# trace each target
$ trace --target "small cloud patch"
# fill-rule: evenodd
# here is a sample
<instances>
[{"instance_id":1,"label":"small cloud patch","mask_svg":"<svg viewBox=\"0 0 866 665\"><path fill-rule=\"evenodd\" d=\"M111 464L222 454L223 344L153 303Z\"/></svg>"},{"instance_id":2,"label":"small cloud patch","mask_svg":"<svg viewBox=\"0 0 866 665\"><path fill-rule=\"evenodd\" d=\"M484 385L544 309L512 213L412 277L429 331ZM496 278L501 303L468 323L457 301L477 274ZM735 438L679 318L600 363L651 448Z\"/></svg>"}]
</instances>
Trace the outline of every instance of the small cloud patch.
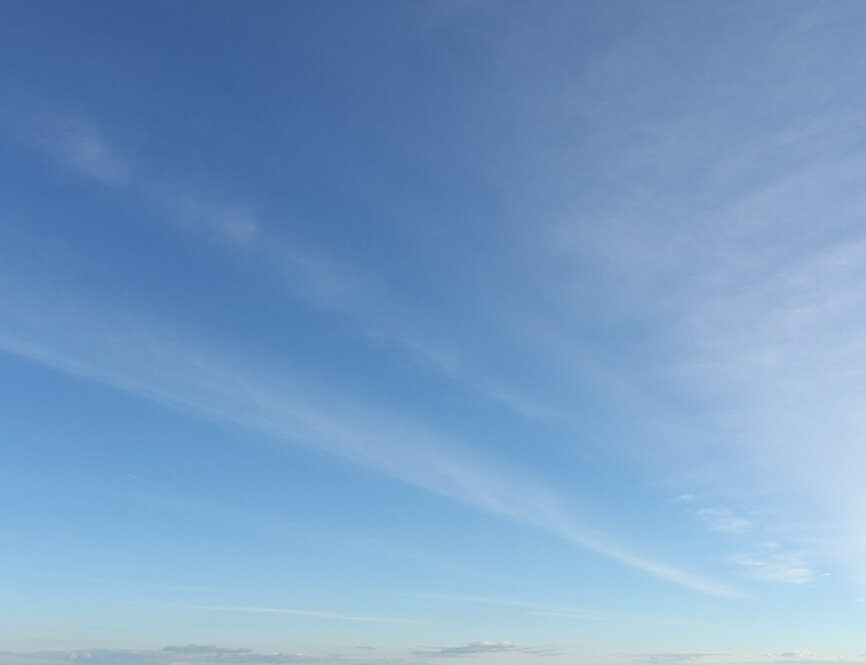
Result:
<instances>
[{"instance_id":1,"label":"small cloud patch","mask_svg":"<svg viewBox=\"0 0 866 665\"><path fill-rule=\"evenodd\" d=\"M774 547L766 547L760 551L738 557L734 561L748 571L755 578L764 581L779 582L791 584L802 584L810 582L814 579L814 573L807 563L803 554L799 552L791 552L779 551Z\"/></svg>"},{"instance_id":2,"label":"small cloud patch","mask_svg":"<svg viewBox=\"0 0 866 665\"><path fill-rule=\"evenodd\" d=\"M425 657L458 657L479 654L516 652L540 655L558 655L562 652L553 647L533 647L507 642L498 642L478 641L466 645L414 651L414 655Z\"/></svg>"},{"instance_id":3,"label":"small cloud patch","mask_svg":"<svg viewBox=\"0 0 866 665\"><path fill-rule=\"evenodd\" d=\"M194 644L179 646L171 645L159 650L135 650L93 649L28 653L0 652L0 665L66 665L70 662L109 665L206 665L280 665L312 663L333 663L339 660L335 657L312 653L261 653L245 648L227 648Z\"/></svg>"},{"instance_id":4,"label":"small cloud patch","mask_svg":"<svg viewBox=\"0 0 866 665\"><path fill-rule=\"evenodd\" d=\"M748 533L752 528L752 523L747 519L737 516L730 509L718 507L716 508L705 508L697 511L697 515L702 519L710 530L718 532L738 535Z\"/></svg>"}]
</instances>

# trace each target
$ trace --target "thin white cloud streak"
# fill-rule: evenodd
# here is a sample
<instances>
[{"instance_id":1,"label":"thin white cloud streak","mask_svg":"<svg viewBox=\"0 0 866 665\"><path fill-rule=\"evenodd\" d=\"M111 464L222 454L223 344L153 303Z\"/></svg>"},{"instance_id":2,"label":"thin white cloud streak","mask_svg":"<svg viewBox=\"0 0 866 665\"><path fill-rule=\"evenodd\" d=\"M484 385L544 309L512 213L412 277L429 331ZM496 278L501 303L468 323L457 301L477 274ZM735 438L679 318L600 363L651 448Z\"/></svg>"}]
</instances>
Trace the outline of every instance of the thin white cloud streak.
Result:
<instances>
[{"instance_id":1,"label":"thin white cloud streak","mask_svg":"<svg viewBox=\"0 0 866 665\"><path fill-rule=\"evenodd\" d=\"M413 313L398 305L385 285L371 272L345 261L341 261L310 245L305 245L296 239L290 242L273 234L251 206L216 203L147 175L135 160L112 145L92 121L71 118L34 123L10 122L7 117L5 124L13 126L12 134L62 167L105 186L134 194L153 206L167 229L188 234L192 243L207 241L220 245L232 260L237 260L261 273L264 279L275 281L286 295L320 309L348 317L366 335L389 338L415 357L417 361L439 373L466 383L484 395L523 416L534 420L549 421L566 419L565 411L554 408L513 385L503 383L476 369L470 357L451 346L443 344L411 324Z\"/></svg>"},{"instance_id":2,"label":"thin white cloud streak","mask_svg":"<svg viewBox=\"0 0 866 665\"><path fill-rule=\"evenodd\" d=\"M811 566L807 561L808 557L801 551L781 547L779 543L762 537L768 529L756 519L749 520L739 516L729 509L724 507L699 508L695 513L704 523L707 529L735 539L739 543L751 541L753 549L749 553L728 557L727 560L740 568L742 572L757 580L793 584L802 584L812 581L816 576Z\"/></svg>"},{"instance_id":3,"label":"thin white cloud streak","mask_svg":"<svg viewBox=\"0 0 866 665\"><path fill-rule=\"evenodd\" d=\"M544 391L544 395L508 378L495 376L466 344L451 343L415 323L421 316L417 303L399 303L377 275L352 263L338 260L315 247L274 235L251 206L215 203L150 176L134 158L111 144L96 124L88 120L68 118L24 126L23 140L59 165L104 186L134 194L154 207L168 232L187 234L190 243L211 242L223 248L229 261L238 261L259 274L262 280L275 282L283 294L316 308L348 318L359 331L371 337L388 339L410 354L416 362L438 374L457 381L524 418L541 423L555 423L582 428L580 405L560 394ZM644 398L630 379L609 370L595 359L595 349L579 346L573 334L553 326L538 325L534 314L509 301L507 312L500 312L494 327L499 334L513 337L512 346L542 350L537 359L556 375L555 384L564 380L569 387L578 376L578 383L626 404L631 412ZM598 545L590 542L582 545L596 550ZM473 333L473 339L487 334ZM632 565L624 555L623 562Z\"/></svg>"},{"instance_id":4,"label":"thin white cloud streak","mask_svg":"<svg viewBox=\"0 0 866 665\"><path fill-rule=\"evenodd\" d=\"M589 620L607 622L622 622L631 624L640 623L685 626L705 626L706 624L698 622L660 616L655 614L649 615L552 605L494 597L454 594L434 594L399 592L395 592L390 595L419 599L494 606L524 610L530 615L554 617L584 621Z\"/></svg>"},{"instance_id":5,"label":"thin white cloud streak","mask_svg":"<svg viewBox=\"0 0 866 665\"><path fill-rule=\"evenodd\" d=\"M636 555L587 528L577 525L567 511L564 499L535 478L510 470L494 460L473 457L463 445L459 453L454 444L412 424L329 394L321 405L302 396L314 392L284 379L277 381L238 362L158 331L146 322L128 319L109 324L105 312L116 308L75 306L71 299L48 301L9 284L0 290L0 306L7 316L0 330L0 350L121 389L210 419L242 425L287 443L310 446L376 470L398 480L539 529L625 565L698 591L719 595L734 595L732 590L723 584Z\"/></svg>"},{"instance_id":6,"label":"thin white cloud streak","mask_svg":"<svg viewBox=\"0 0 866 665\"><path fill-rule=\"evenodd\" d=\"M733 592L724 585L645 559L575 526L550 491L525 478L517 478L505 471L486 469L490 462L457 461L455 454L444 454L431 435L408 424L356 412L348 422L334 419L301 400L292 399L230 370L193 349L184 349L174 341L156 339L139 331L126 340L130 348L174 354L185 372L167 371L175 362L156 357L121 370L125 349L117 347L115 362L100 362L93 347L83 354L31 344L27 335L5 338L5 350L178 407L219 419L236 421L284 440L290 432L292 440L305 442L372 467L404 481L549 531L568 541L655 576L708 593L730 596ZM273 273L284 277L290 291L322 308L347 314L386 333L452 376L468 376L456 368L465 362L442 363L442 352L397 324L385 293L366 273L268 237L250 209L205 205L190 197L173 195L163 187L137 174L128 161L120 160L90 123L65 123L73 128L72 137L83 136L84 140L60 141L53 126L35 145L59 163L101 183L134 191L166 208L171 218L200 234L212 234L239 255L253 258ZM469 380L491 397L530 417L549 418L550 410L527 397L484 378L473 377ZM126 332L92 330L78 334L78 340L103 338L109 348ZM530 502L513 500L515 496L534 497ZM411 447L400 442L415 441Z\"/></svg>"},{"instance_id":7,"label":"thin white cloud streak","mask_svg":"<svg viewBox=\"0 0 866 665\"><path fill-rule=\"evenodd\" d=\"M411 625L423 625L424 622L407 619L401 619L361 615L353 615L338 613L303 609L258 607L234 606L210 606L186 605L187 608L213 611L262 614L270 614L296 616L301 616L319 619L368 623L385 623Z\"/></svg>"},{"instance_id":8,"label":"thin white cloud streak","mask_svg":"<svg viewBox=\"0 0 866 665\"><path fill-rule=\"evenodd\" d=\"M35 146L59 164L101 184L133 192L162 209L171 226L186 230L197 241L204 239L224 245L233 257L248 262L279 282L291 297L299 298L316 307L350 317L364 332L392 339L438 373L465 382L483 394L523 416L539 422L570 422L573 417L551 402L544 403L520 389L499 382L473 370L471 360L454 347L442 345L405 323L407 312L399 313L383 285L370 274L305 247L290 245L271 235L249 207L207 204L188 194L179 193L141 174L130 159L122 159L90 122L63 122L73 136L85 136L87 141L70 141L56 135L58 125L45 125ZM358 426L342 427L303 404L297 411L274 392L238 379L247 392L246 399L255 403L243 409L235 408L213 389L224 377L209 377L203 390L219 407L196 405L192 408L211 417L227 418L226 413L235 413L240 421L280 438L288 431L296 432L296 440L318 440L317 445L430 490L544 529L574 544L650 574L709 593L724 595L734 594L728 587L638 556L573 523L545 488L527 488L526 496L538 497L533 506L514 501L508 487L522 484L502 473L481 471L482 463L471 471L435 451L422 463L406 463L405 454L392 443L381 443L392 451L371 453L360 439L393 442L395 435L410 440L429 439L429 434L415 430L395 433L407 425L392 423L361 435ZM107 374L102 367L83 368L67 354L41 360L183 408L193 406L174 395L161 394L158 380L139 383L138 378ZM627 384L597 367L590 369L590 353L582 353L581 376L593 373L595 384L616 381L615 393L627 390ZM573 337L566 342L553 331L534 329L528 333L535 340L546 338L545 347L565 344L573 350ZM203 359L199 370L224 373ZM417 458L437 446L420 446L412 455ZM190 367L184 377L176 377L179 384L189 383ZM260 414L257 419L248 415L249 411ZM37 359L44 351L32 350Z\"/></svg>"},{"instance_id":9,"label":"thin white cloud streak","mask_svg":"<svg viewBox=\"0 0 866 665\"><path fill-rule=\"evenodd\" d=\"M415 655L431 658L446 658L461 657L480 654L527 653L545 656L561 655L562 651L555 647L534 647L508 642L498 642L480 641L461 646L449 647L431 648L415 651Z\"/></svg>"},{"instance_id":10,"label":"thin white cloud streak","mask_svg":"<svg viewBox=\"0 0 866 665\"><path fill-rule=\"evenodd\" d=\"M286 664L303 663L343 663L341 656L315 653L263 653L243 648L224 648L195 645L187 646L171 646L157 650L127 649L82 649L63 651L17 652L0 652L0 665L19 665L26 663L33 665L59 665L71 662L102 663L107 665L212 665L234 663L248 665Z\"/></svg>"},{"instance_id":11,"label":"thin white cloud streak","mask_svg":"<svg viewBox=\"0 0 866 665\"><path fill-rule=\"evenodd\" d=\"M125 186L131 174L127 162L108 146L101 133L93 123L78 119L67 118L62 120L48 123L39 128L30 125L17 123L16 134L21 135L24 141L52 157L58 164L71 171L108 186Z\"/></svg>"},{"instance_id":12,"label":"thin white cloud streak","mask_svg":"<svg viewBox=\"0 0 866 665\"><path fill-rule=\"evenodd\" d=\"M776 543L768 543L750 553L734 557L733 562L741 567L758 580L791 584L804 584L810 582L815 578L815 574L802 552L780 550Z\"/></svg>"},{"instance_id":13,"label":"thin white cloud streak","mask_svg":"<svg viewBox=\"0 0 866 665\"><path fill-rule=\"evenodd\" d=\"M245 260L273 275L290 294L322 309L356 315L360 307L386 306L387 295L371 274L350 264L341 262L297 241L288 243L273 236L251 206L215 203L148 173L144 165L114 145L96 123L84 118L23 119L6 112L2 117L2 126L8 135L43 155L69 172L99 184L133 195L153 208L152 219L160 220L165 230L189 234L192 243L205 241L219 244L235 259Z\"/></svg>"}]
</instances>

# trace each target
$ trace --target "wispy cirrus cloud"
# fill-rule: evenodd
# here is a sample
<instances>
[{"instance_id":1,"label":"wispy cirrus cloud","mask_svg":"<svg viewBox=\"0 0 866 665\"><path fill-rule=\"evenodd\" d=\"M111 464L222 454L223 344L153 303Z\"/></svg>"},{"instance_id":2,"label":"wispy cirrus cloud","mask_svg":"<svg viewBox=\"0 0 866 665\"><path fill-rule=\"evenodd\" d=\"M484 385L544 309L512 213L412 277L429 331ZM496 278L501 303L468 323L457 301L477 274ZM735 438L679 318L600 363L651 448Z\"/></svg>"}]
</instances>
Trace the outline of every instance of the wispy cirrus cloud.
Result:
<instances>
[{"instance_id":1,"label":"wispy cirrus cloud","mask_svg":"<svg viewBox=\"0 0 866 665\"><path fill-rule=\"evenodd\" d=\"M23 294L14 285L5 292L11 300L2 304L10 316L0 332L0 349L203 416L238 423L282 440L312 446L376 469L392 477L553 534L569 542L649 574L708 594L731 595L733 591L723 584L638 555L598 531L574 521L562 497L542 482L490 460L476 460L425 429L332 395L328 406L310 403L300 386L250 373L239 360L222 358L130 316L113 326L102 313L115 307L89 307ZM177 192L141 172L130 159L121 160L93 124L77 123L69 138L55 127L33 144L59 164L101 184L131 192L160 208L174 225L226 244L235 256L248 260L286 282L287 293L309 300L322 309L338 311L393 337L447 373L465 377L465 362L456 360L442 365L440 348L421 339L396 316L388 297L368 275L314 251L290 245L269 234L265 226L248 207L204 204L197 197ZM481 377L471 378L483 392L527 415L544 418L545 408L513 390ZM63 328L64 336L50 334Z\"/></svg>"},{"instance_id":2,"label":"wispy cirrus cloud","mask_svg":"<svg viewBox=\"0 0 866 665\"><path fill-rule=\"evenodd\" d=\"M695 513L710 531L730 537L739 547L752 546L749 552L726 557L726 560L739 568L741 572L754 579L766 582L775 582L793 584L802 584L814 580L815 574L805 552L767 538L772 529L757 519L746 519L727 507L714 506L696 509Z\"/></svg>"},{"instance_id":3,"label":"wispy cirrus cloud","mask_svg":"<svg viewBox=\"0 0 866 665\"><path fill-rule=\"evenodd\" d=\"M743 568L748 574L761 581L778 582L792 584L802 584L810 582L815 579L815 574L804 552L780 550L776 543L769 543L751 553L733 557L732 561Z\"/></svg>"},{"instance_id":4,"label":"wispy cirrus cloud","mask_svg":"<svg viewBox=\"0 0 866 665\"><path fill-rule=\"evenodd\" d=\"M694 289L681 300L683 342L689 350L682 362L683 376L717 405L715 420L728 434L723 466L726 482L744 501L775 499L799 504L799 513L785 520L797 526L786 535L813 548L813 555L846 560L860 571L866 536L858 517L865 493L857 471L865 461L861 442L866 431L862 408L864 400L863 337L866 327L864 288L866 281L866 241L855 211L864 206L863 194L852 184L866 173L866 161L839 155L804 167L801 171L765 185L718 216L727 229ZM766 579L806 580L807 574L791 556L788 564L755 565L753 569ZM750 477L737 472L747 468Z\"/></svg>"},{"instance_id":5,"label":"wispy cirrus cloud","mask_svg":"<svg viewBox=\"0 0 866 665\"><path fill-rule=\"evenodd\" d=\"M657 614L642 614L608 611L582 607L563 606L497 597L456 594L414 593L401 592L389 594L404 597L453 603L486 605L520 610L531 615L563 618L584 621L643 623L686 626L685 625L695 626L696 622L665 617Z\"/></svg>"},{"instance_id":6,"label":"wispy cirrus cloud","mask_svg":"<svg viewBox=\"0 0 866 665\"><path fill-rule=\"evenodd\" d=\"M418 656L436 658L450 658L482 654L494 654L523 653L546 656L560 655L562 651L555 647L534 647L507 642L496 642L480 641L458 646L424 649L415 651L414 654Z\"/></svg>"},{"instance_id":7,"label":"wispy cirrus cloud","mask_svg":"<svg viewBox=\"0 0 866 665\"><path fill-rule=\"evenodd\" d=\"M764 657L763 662L770 663L789 664L798 663L802 665L829 665L833 664L862 665L866 662L866 655L862 654L854 656L846 655L836 655L830 656L818 654L808 650L794 650L785 652L769 654Z\"/></svg>"},{"instance_id":8,"label":"wispy cirrus cloud","mask_svg":"<svg viewBox=\"0 0 866 665\"><path fill-rule=\"evenodd\" d=\"M384 303L388 296L369 272L326 255L296 238L290 242L276 236L252 206L215 200L151 174L142 162L115 145L96 122L78 117L37 118L29 120L5 118L4 128L9 135L40 153L65 170L87 180L121 191L152 207L154 213L150 217L167 231L186 234L192 243L209 242L221 247L233 259L245 260L276 277L287 293L325 309L349 314L356 313L359 304Z\"/></svg>"},{"instance_id":9,"label":"wispy cirrus cloud","mask_svg":"<svg viewBox=\"0 0 866 665\"><path fill-rule=\"evenodd\" d=\"M315 653L259 652L246 648L231 648L190 644L192 645L170 646L156 650L111 649L85 649L65 651L46 651L25 653L17 652L0 652L0 665L59 665L71 662L83 662L110 665L180 665L180 663L202 665L234 664L253 665L316 663L337 663L342 661L339 656Z\"/></svg>"},{"instance_id":10,"label":"wispy cirrus cloud","mask_svg":"<svg viewBox=\"0 0 866 665\"><path fill-rule=\"evenodd\" d=\"M834 111L808 117L811 135L786 141L782 136L807 119L789 117L790 127L778 127L778 135L755 136L749 145L727 145L707 135L688 149L700 153L706 178L697 180L694 190L651 188L630 195L600 223L580 216L580 210L548 225L547 257L577 272L591 264L594 278L604 281L606 298L598 308L612 319L650 328L647 338L661 350L644 375L682 396L691 422L675 433L676 416L656 418L650 425L671 426L673 453L663 445L643 455L675 484L685 477L700 478L694 491L701 496L717 495L746 508L743 514L707 512L702 517L711 530L741 536L763 531L751 518L751 507L792 511L778 522L788 524L785 536L813 557L841 559L862 573L866 538L860 513L866 494L859 471L864 464L864 337L866 333L866 242L861 221L866 198L860 186L866 171L855 134L834 134ZM651 128L645 144L633 144L612 162L633 164L658 158L694 129L685 121ZM570 292L559 286L563 311L580 311L585 296L577 287ZM670 174L675 182L690 182L689 168L682 166ZM748 186L728 188L745 176L738 169L750 173ZM669 464L671 456L681 456L682 464ZM779 154L791 155L792 163L784 163Z\"/></svg>"},{"instance_id":11,"label":"wispy cirrus cloud","mask_svg":"<svg viewBox=\"0 0 866 665\"><path fill-rule=\"evenodd\" d=\"M5 122L7 132L66 170L104 186L132 195L153 208L157 214L152 215L166 231L185 235L191 244L206 242L221 248L228 260L239 261L258 272L264 281L276 284L286 297L299 300L319 309L347 317L363 334L390 339L413 356L420 364L446 376L466 383L490 399L527 418L545 421L563 419L564 413L519 386L499 380L478 367L470 355L413 324L418 315L416 303L400 302L382 280L371 270L328 253L320 247L274 231L274 226L249 204L217 200L152 175L135 156L125 153L111 141L95 122L80 118L68 117Z\"/></svg>"},{"instance_id":12,"label":"wispy cirrus cloud","mask_svg":"<svg viewBox=\"0 0 866 665\"><path fill-rule=\"evenodd\" d=\"M735 534L739 535L749 533L753 527L751 521L742 517L735 515L730 509L721 507L715 507L711 508L705 508L697 510L697 515L704 521L710 530L731 534Z\"/></svg>"},{"instance_id":13,"label":"wispy cirrus cloud","mask_svg":"<svg viewBox=\"0 0 866 665\"><path fill-rule=\"evenodd\" d=\"M362 615L356 615L305 609L240 606L186 606L194 609L198 609L222 612L283 615L306 617L317 619L369 623L389 623L411 625L417 625L423 623L415 620Z\"/></svg>"},{"instance_id":14,"label":"wispy cirrus cloud","mask_svg":"<svg viewBox=\"0 0 866 665\"><path fill-rule=\"evenodd\" d=\"M111 147L95 124L82 118L67 117L62 119L49 120L38 124L16 122L17 128L16 135L30 145L49 156L60 165L72 172L95 181L103 185L115 187L128 186L132 175L131 163Z\"/></svg>"},{"instance_id":15,"label":"wispy cirrus cloud","mask_svg":"<svg viewBox=\"0 0 866 665\"><path fill-rule=\"evenodd\" d=\"M0 292L0 303L7 315L0 332L0 350L91 379L199 416L242 425L288 444L306 445L374 469L390 477L551 534L627 566L695 590L716 595L734 595L734 591L722 583L635 554L601 532L580 523L571 516L564 496L537 479L492 459L470 454L471 446L450 441L412 423L331 393L321 404L311 400L303 382L274 377L248 367L244 362L162 330L157 326L132 316L110 321L103 313L118 309L104 306L93 308L68 298L56 303L13 287Z\"/></svg>"}]
</instances>

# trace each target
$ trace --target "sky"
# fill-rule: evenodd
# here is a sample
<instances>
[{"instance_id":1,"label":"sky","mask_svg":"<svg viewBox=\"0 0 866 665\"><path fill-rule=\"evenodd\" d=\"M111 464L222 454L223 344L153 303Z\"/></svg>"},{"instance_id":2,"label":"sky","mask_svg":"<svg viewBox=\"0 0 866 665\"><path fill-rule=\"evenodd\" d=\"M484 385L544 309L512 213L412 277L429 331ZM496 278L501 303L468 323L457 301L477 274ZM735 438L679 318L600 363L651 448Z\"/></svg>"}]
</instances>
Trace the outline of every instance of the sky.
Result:
<instances>
[{"instance_id":1,"label":"sky","mask_svg":"<svg viewBox=\"0 0 866 665\"><path fill-rule=\"evenodd\" d=\"M4 0L0 10L0 665L56 665L73 661L126 665L321 663L325 665L557 665L866 663L866 93L866 5L856 2L528 2L146 1L131 3Z\"/></svg>"}]
</instances>

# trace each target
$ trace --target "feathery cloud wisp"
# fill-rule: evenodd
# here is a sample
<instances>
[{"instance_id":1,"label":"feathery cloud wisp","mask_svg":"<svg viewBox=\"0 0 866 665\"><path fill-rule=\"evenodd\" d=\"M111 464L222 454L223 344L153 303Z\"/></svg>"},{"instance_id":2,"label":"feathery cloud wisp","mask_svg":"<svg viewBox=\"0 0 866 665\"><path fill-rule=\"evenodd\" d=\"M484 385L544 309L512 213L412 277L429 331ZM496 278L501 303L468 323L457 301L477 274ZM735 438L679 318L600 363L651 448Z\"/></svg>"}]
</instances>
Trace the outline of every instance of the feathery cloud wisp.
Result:
<instances>
[{"instance_id":1,"label":"feathery cloud wisp","mask_svg":"<svg viewBox=\"0 0 866 665\"><path fill-rule=\"evenodd\" d=\"M209 610L223 612L251 613L256 614L270 614L308 617L317 619L368 623L388 623L412 625L422 624L422 622L412 620L362 615L353 615L306 609L234 606L187 606L193 609Z\"/></svg>"},{"instance_id":2,"label":"feathery cloud wisp","mask_svg":"<svg viewBox=\"0 0 866 665\"><path fill-rule=\"evenodd\" d=\"M704 508L697 511L698 516L704 520L710 530L715 531L732 534L743 534L747 533L752 529L752 525L750 521L734 514L730 509L719 507L712 508Z\"/></svg>"},{"instance_id":3,"label":"feathery cloud wisp","mask_svg":"<svg viewBox=\"0 0 866 665\"><path fill-rule=\"evenodd\" d=\"M415 651L414 654L423 657L444 658L466 656L478 654L489 654L494 653L498 654L519 652L540 655L558 655L562 652L554 647L533 647L507 642L493 642L482 641L460 646L435 648Z\"/></svg>"},{"instance_id":4,"label":"feathery cloud wisp","mask_svg":"<svg viewBox=\"0 0 866 665\"><path fill-rule=\"evenodd\" d=\"M316 653L292 653L276 652L264 653L245 648L228 648L193 644L181 646L170 646L157 650L103 649L84 649L69 651L47 651L27 653L0 652L0 665L60 665L71 662L83 662L110 665L179 665L183 663L202 665L235 664L242 665L267 665L276 664L283 665L307 663L338 663L342 660L339 656Z\"/></svg>"},{"instance_id":5,"label":"feathery cloud wisp","mask_svg":"<svg viewBox=\"0 0 866 665\"><path fill-rule=\"evenodd\" d=\"M716 595L733 595L732 589L718 582L636 555L569 517L563 498L539 480L513 470L492 459L478 459L457 450L456 446L431 432L390 415L376 412L331 394L325 404L312 403L301 386L249 371L242 363L192 345L172 335L163 334L142 322L111 327L101 307L98 314L68 300L61 305L49 306L38 297L23 298L19 295L1 303L8 314L4 327L0 329L0 350L92 379L206 418L238 423L287 443L310 446L377 470L396 479L544 531L630 567L695 590Z\"/></svg>"}]
</instances>

